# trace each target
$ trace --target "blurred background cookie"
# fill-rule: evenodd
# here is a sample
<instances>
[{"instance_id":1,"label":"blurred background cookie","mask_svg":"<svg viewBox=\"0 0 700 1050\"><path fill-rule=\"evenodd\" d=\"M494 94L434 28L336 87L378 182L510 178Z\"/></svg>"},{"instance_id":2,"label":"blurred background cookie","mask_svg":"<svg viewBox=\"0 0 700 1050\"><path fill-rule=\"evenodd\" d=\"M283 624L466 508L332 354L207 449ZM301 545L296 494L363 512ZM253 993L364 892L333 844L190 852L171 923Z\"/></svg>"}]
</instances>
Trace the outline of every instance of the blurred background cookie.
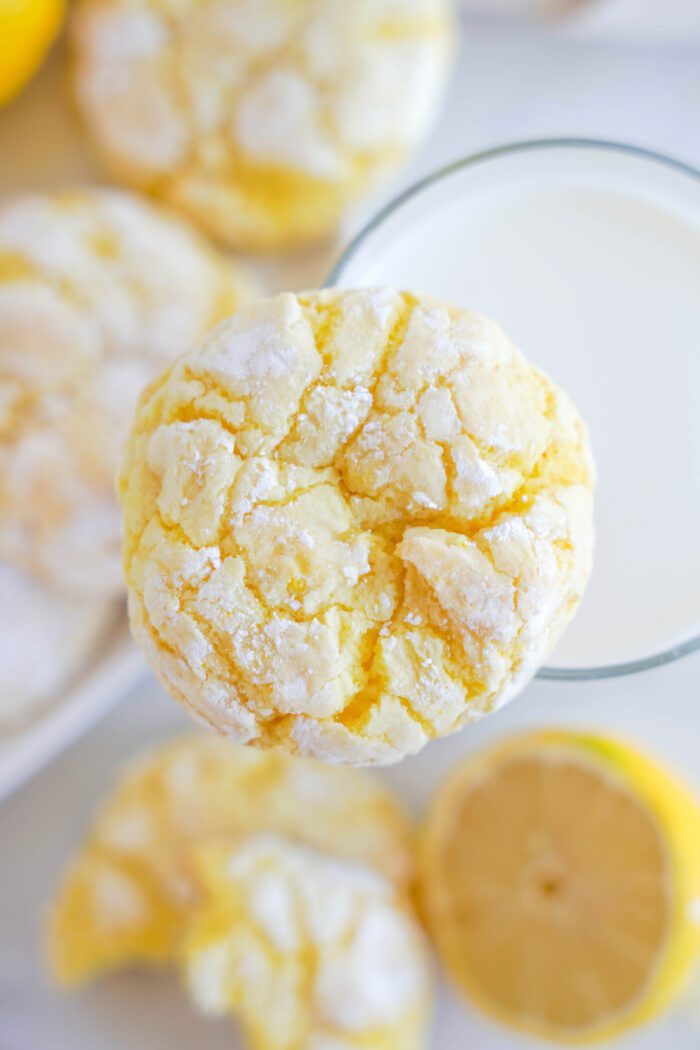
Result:
<instances>
[{"instance_id":1,"label":"blurred background cookie","mask_svg":"<svg viewBox=\"0 0 700 1050\"><path fill-rule=\"evenodd\" d=\"M0 561L0 731L11 729L19 725L48 700L56 695L81 667L116 616L115 604L107 600L99 601L66 595L12 566Z\"/></svg>"},{"instance_id":2,"label":"blurred background cookie","mask_svg":"<svg viewBox=\"0 0 700 1050\"><path fill-rule=\"evenodd\" d=\"M80 0L74 15L75 92L90 135L111 171L119 178L150 191L189 214L216 237L251 248L280 248L324 237L335 229L346 206L405 158L427 130L441 96L453 48L453 27L450 0L219 0L205 4L158 3L148 0Z\"/></svg>"},{"instance_id":3,"label":"blurred background cookie","mask_svg":"<svg viewBox=\"0 0 700 1050\"><path fill-rule=\"evenodd\" d=\"M212 735L189 735L166 741L129 767L95 818L87 842L70 867L52 908L48 943L51 966L57 981L72 985L111 969L139 963L163 964L174 960L199 892L189 853L193 844L213 838L231 842L263 830L312 847L330 855L360 862L381 873L404 894L414 875L413 829L400 804L383 784L366 774L235 746Z\"/></svg>"},{"instance_id":4,"label":"blurred background cookie","mask_svg":"<svg viewBox=\"0 0 700 1050\"><path fill-rule=\"evenodd\" d=\"M198 1008L214 1016L230 1014L240 1022L253 1050L422 1050L426 1045L431 999L431 974L422 933L394 887L369 869L332 858L274 836L257 835L237 846L205 845L196 851L195 860L204 893L188 930L183 952L187 986Z\"/></svg>"},{"instance_id":5,"label":"blurred background cookie","mask_svg":"<svg viewBox=\"0 0 700 1050\"><path fill-rule=\"evenodd\" d=\"M223 316L228 315L254 291L247 273L218 255L186 227L127 194L87 189L78 191L16 197L0 208L0 556L76 594L111 595L121 591L119 514L113 490L121 444L139 394L152 376Z\"/></svg>"}]
</instances>

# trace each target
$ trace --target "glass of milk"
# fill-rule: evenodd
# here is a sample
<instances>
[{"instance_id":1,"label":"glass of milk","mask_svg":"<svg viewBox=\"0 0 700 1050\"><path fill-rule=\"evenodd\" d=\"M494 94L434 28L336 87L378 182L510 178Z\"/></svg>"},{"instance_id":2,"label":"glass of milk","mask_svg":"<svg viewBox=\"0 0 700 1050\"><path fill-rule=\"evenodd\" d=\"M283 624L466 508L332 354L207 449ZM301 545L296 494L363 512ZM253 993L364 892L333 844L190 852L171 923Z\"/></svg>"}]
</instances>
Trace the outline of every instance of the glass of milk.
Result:
<instances>
[{"instance_id":1,"label":"glass of milk","mask_svg":"<svg viewBox=\"0 0 700 1050\"><path fill-rule=\"evenodd\" d=\"M476 155L437 172L402 194L373 220L346 249L328 283L343 287L385 285L432 294L495 318L524 353L569 392L589 425L598 472L596 499L596 550L593 574L582 607L541 676L552 678L603 678L657 666L700 648L700 172L670 159L636 148L598 141L550 140L515 144Z\"/></svg>"}]
</instances>

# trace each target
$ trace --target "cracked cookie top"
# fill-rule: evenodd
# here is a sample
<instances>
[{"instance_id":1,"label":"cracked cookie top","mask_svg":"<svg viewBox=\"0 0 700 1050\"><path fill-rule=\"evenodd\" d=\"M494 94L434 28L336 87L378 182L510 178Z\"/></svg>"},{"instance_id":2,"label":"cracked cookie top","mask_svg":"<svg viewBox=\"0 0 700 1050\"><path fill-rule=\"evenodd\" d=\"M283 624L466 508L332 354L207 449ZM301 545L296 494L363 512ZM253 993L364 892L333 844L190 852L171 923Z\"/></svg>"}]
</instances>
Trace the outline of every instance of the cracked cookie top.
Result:
<instances>
[{"instance_id":1,"label":"cracked cookie top","mask_svg":"<svg viewBox=\"0 0 700 1050\"><path fill-rule=\"evenodd\" d=\"M526 360L492 321L436 301L383 289L286 294L243 308L153 383L141 400L119 482L125 521L125 565L133 630L166 687L196 716L237 740L336 761L365 764L392 762L490 710L520 690L546 658L581 598L591 563L593 470L584 426L568 398Z\"/></svg>"},{"instance_id":2,"label":"cracked cookie top","mask_svg":"<svg viewBox=\"0 0 700 1050\"><path fill-rule=\"evenodd\" d=\"M393 887L369 868L337 860L271 835L256 835L233 848L222 845L201 845L194 859L204 891L185 940L183 956L187 986L195 1003L203 1012L216 1016L230 1014L241 1022L253 1050L362 1050L422 1050L426 1044L426 1029L431 999L431 977L426 948L420 928Z\"/></svg>"},{"instance_id":3,"label":"cracked cookie top","mask_svg":"<svg viewBox=\"0 0 700 1050\"><path fill-rule=\"evenodd\" d=\"M123 180L153 192L190 215L215 236L245 247L276 248L328 235L335 227L346 204L366 189L380 175L399 163L426 131L441 95L452 49L452 20L449 0L197 0L79 0L73 19L76 98L103 159Z\"/></svg>"},{"instance_id":4,"label":"cracked cookie top","mask_svg":"<svg viewBox=\"0 0 700 1050\"><path fill-rule=\"evenodd\" d=\"M382 874L404 896L414 876L414 832L399 802L379 780L358 771L235 746L208 733L182 735L161 743L129 766L96 815L87 840L68 868L50 910L47 945L53 976L64 985L78 984L103 972L140 963L163 964L174 962L200 893L189 855L196 843L213 839L232 844L260 831L281 836L290 843L301 843L341 860L354 861Z\"/></svg>"},{"instance_id":5,"label":"cracked cookie top","mask_svg":"<svg viewBox=\"0 0 700 1050\"><path fill-rule=\"evenodd\" d=\"M7 201L0 209L0 556L77 595L110 595L122 591L119 514L113 485L121 447L140 389L177 354L254 293L246 272L216 253L192 229L134 197L112 191L83 189L47 194L26 194Z\"/></svg>"}]
</instances>

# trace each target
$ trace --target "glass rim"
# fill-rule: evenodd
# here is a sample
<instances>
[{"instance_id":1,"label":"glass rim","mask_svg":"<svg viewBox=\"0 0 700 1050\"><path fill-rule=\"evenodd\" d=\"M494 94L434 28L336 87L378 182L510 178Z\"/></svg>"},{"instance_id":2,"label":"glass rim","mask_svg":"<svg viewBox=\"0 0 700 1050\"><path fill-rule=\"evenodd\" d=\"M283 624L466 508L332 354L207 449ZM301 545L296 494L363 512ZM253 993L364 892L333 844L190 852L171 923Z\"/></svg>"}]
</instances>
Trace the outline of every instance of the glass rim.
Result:
<instances>
[{"instance_id":1,"label":"glass rim","mask_svg":"<svg viewBox=\"0 0 700 1050\"><path fill-rule=\"evenodd\" d=\"M690 178L700 184L700 170L685 162L652 149L628 143L605 139L581 137L544 137L510 142L471 154L444 165L411 184L380 208L353 237L343 250L326 279L324 287L335 287L352 260L370 237L407 204L434 186L472 167L515 154L548 150L595 150L623 155L652 162ZM615 663L577 667L542 666L536 674L537 679L553 681L590 681L621 677L661 667L700 650L700 632L683 641L647 656Z\"/></svg>"}]
</instances>

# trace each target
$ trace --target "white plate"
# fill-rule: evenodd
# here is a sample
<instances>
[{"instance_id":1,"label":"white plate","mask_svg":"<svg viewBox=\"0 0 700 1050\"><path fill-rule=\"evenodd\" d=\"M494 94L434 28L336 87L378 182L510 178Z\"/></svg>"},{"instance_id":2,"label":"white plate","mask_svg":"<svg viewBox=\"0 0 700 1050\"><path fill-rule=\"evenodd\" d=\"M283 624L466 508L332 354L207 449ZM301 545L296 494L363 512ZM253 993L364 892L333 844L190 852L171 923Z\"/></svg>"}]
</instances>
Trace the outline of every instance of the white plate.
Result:
<instances>
[{"instance_id":1,"label":"white plate","mask_svg":"<svg viewBox=\"0 0 700 1050\"><path fill-rule=\"evenodd\" d=\"M63 692L44 707L28 722L0 737L0 801L14 791L98 720L115 703L126 695L139 678L147 673L144 660L131 641L126 623L121 619L78 676Z\"/></svg>"}]
</instances>

